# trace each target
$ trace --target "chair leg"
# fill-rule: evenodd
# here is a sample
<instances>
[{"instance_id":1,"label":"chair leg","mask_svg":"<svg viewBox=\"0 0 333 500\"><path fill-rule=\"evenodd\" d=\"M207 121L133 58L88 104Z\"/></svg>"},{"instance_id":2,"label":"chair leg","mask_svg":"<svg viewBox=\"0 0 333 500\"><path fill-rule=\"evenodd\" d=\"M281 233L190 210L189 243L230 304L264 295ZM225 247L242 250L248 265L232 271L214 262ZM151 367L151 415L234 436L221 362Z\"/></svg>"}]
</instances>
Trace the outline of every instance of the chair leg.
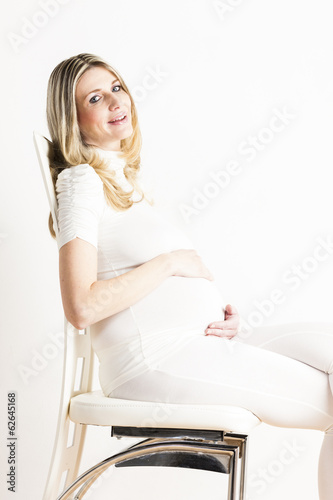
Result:
<instances>
[{"instance_id":1,"label":"chair leg","mask_svg":"<svg viewBox=\"0 0 333 500\"><path fill-rule=\"evenodd\" d=\"M221 461L213 456L195 453L181 452L175 452L167 451L124 460L115 464L115 467L130 467L155 466L185 468L213 471L213 472L228 473L227 469ZM93 484L103 473L104 472L97 472L92 478L87 480L76 494L73 500L80 500ZM228 460L233 460L234 456L230 457ZM233 474L233 468L229 475Z\"/></svg>"},{"instance_id":2,"label":"chair leg","mask_svg":"<svg viewBox=\"0 0 333 500\"><path fill-rule=\"evenodd\" d=\"M57 500L69 500L72 494L80 487L81 487L74 498L75 500L82 499L84 495L100 475L111 466L129 459L147 455L148 454L158 453L166 451L175 451L181 453L191 452L204 453L216 456L220 456L225 455L229 456L229 487L228 500L236 500L236 464L238 460L238 448L232 446L198 442L173 441L169 442L150 443L139 446L135 446L130 449L115 455L103 461L86 471L78 478L59 496Z\"/></svg>"},{"instance_id":3,"label":"chair leg","mask_svg":"<svg viewBox=\"0 0 333 500\"><path fill-rule=\"evenodd\" d=\"M246 500L246 494L247 464L248 441L248 440L247 436L244 440L243 446L243 450L241 462L241 467L240 486L240 500Z\"/></svg>"},{"instance_id":4,"label":"chair leg","mask_svg":"<svg viewBox=\"0 0 333 500\"><path fill-rule=\"evenodd\" d=\"M217 442L238 447L241 464L239 486L239 494L238 498L241 500L245 500L246 475L247 459L247 447L248 435L244 434L232 433L219 430L193 430L185 429L155 428L142 428L118 426L113 426L111 430L111 435L118 438L125 437L145 437L150 438L150 442L156 441L160 438L185 439L198 439L207 442Z\"/></svg>"},{"instance_id":5,"label":"chair leg","mask_svg":"<svg viewBox=\"0 0 333 500\"><path fill-rule=\"evenodd\" d=\"M248 436L243 434L225 433L224 438L224 442L230 445L238 446L240 451L239 450L239 455L241 459L240 476L240 481L239 500L246 500L246 479L247 465L248 443Z\"/></svg>"},{"instance_id":6,"label":"chair leg","mask_svg":"<svg viewBox=\"0 0 333 500\"><path fill-rule=\"evenodd\" d=\"M236 448L236 451L231 458L230 463L229 483L228 490L228 500L236 500L236 496L237 476L237 472L238 452L238 448Z\"/></svg>"},{"instance_id":7,"label":"chair leg","mask_svg":"<svg viewBox=\"0 0 333 500\"><path fill-rule=\"evenodd\" d=\"M104 468L102 471L98 471L93 477L85 481L85 482L78 492L76 494L73 500L81 500L83 497L95 482L105 471Z\"/></svg>"}]
</instances>

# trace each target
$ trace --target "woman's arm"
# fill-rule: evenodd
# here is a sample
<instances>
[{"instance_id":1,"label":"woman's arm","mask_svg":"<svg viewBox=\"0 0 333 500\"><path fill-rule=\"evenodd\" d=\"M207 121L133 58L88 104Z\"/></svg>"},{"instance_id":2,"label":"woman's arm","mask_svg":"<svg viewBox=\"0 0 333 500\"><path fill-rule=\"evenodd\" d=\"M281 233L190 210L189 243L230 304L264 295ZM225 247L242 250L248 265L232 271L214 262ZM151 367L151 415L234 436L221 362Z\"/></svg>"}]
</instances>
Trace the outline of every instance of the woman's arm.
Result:
<instances>
[{"instance_id":1,"label":"woman's arm","mask_svg":"<svg viewBox=\"0 0 333 500\"><path fill-rule=\"evenodd\" d=\"M148 294L168 277L173 275L191 277L202 277L212 281L213 277L195 251L183 249L161 254L132 270L117 277L106 280L97 280L97 250L94 245L76 237L61 247L59 253L59 266L60 284L64 313L69 322L77 329L83 329L98 321L124 310Z\"/></svg>"}]
</instances>

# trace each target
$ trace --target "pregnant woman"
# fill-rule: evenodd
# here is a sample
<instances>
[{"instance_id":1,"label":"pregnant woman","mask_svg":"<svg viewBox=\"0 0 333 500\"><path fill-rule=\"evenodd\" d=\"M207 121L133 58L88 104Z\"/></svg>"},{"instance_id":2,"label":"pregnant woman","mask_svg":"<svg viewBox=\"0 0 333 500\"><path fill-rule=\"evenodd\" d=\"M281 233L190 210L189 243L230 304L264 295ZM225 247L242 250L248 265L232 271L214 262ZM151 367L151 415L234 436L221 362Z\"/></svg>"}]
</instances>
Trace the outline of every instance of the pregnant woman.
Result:
<instances>
[{"instance_id":1,"label":"pregnant woman","mask_svg":"<svg viewBox=\"0 0 333 500\"><path fill-rule=\"evenodd\" d=\"M321 500L333 499L333 323L295 323L255 328L246 339L242 337L236 308L225 303L215 284L214 279L186 235L162 216L145 194L140 179L140 160L141 138L135 104L124 81L117 71L100 58L90 54L79 54L60 63L51 74L48 87L47 120L53 145L50 162L57 195L59 235L58 239L60 284L65 316L74 327L81 329L90 326L93 346L100 363L99 379L104 393L108 397L176 403L221 404L239 406L249 410L269 425L322 430L324 438L319 461L319 494ZM55 238L51 214L48 225Z\"/></svg>"}]
</instances>

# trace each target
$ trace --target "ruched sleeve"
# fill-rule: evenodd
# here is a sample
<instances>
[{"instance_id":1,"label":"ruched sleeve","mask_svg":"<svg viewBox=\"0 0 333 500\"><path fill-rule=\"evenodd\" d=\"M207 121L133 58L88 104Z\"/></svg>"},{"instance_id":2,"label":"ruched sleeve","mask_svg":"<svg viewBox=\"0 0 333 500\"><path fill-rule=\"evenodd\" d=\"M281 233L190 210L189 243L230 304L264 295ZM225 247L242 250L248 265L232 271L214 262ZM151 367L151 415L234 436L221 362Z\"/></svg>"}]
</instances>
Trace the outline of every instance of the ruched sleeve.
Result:
<instances>
[{"instance_id":1,"label":"ruched sleeve","mask_svg":"<svg viewBox=\"0 0 333 500\"><path fill-rule=\"evenodd\" d=\"M64 169L58 176L56 183L56 190L58 206L57 213L59 233L57 238L58 250L66 243L77 237L89 242L98 249L98 234L99 222L103 212L105 204L103 186L103 182L93 168L88 164L81 164Z\"/></svg>"}]
</instances>

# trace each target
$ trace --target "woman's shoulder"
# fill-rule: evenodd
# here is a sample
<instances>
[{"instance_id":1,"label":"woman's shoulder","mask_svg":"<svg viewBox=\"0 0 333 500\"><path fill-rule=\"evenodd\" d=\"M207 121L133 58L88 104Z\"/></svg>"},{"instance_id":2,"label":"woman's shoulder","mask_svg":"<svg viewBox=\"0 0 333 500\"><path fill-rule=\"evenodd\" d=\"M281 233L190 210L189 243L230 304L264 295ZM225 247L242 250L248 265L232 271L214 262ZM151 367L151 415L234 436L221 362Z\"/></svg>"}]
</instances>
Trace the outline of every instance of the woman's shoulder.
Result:
<instances>
[{"instance_id":1,"label":"woman's shoulder","mask_svg":"<svg viewBox=\"0 0 333 500\"><path fill-rule=\"evenodd\" d=\"M65 179L76 178L89 179L102 182L99 176L95 170L91 165L86 163L72 166L64 168L58 175L58 179Z\"/></svg>"},{"instance_id":2,"label":"woman's shoulder","mask_svg":"<svg viewBox=\"0 0 333 500\"><path fill-rule=\"evenodd\" d=\"M66 168L59 173L56 182L56 189L57 193L65 191L69 189L81 192L85 191L87 188L91 192L92 189L102 192L103 190L103 183L100 177L92 166L88 164L78 164L80 165L71 166Z\"/></svg>"}]
</instances>

